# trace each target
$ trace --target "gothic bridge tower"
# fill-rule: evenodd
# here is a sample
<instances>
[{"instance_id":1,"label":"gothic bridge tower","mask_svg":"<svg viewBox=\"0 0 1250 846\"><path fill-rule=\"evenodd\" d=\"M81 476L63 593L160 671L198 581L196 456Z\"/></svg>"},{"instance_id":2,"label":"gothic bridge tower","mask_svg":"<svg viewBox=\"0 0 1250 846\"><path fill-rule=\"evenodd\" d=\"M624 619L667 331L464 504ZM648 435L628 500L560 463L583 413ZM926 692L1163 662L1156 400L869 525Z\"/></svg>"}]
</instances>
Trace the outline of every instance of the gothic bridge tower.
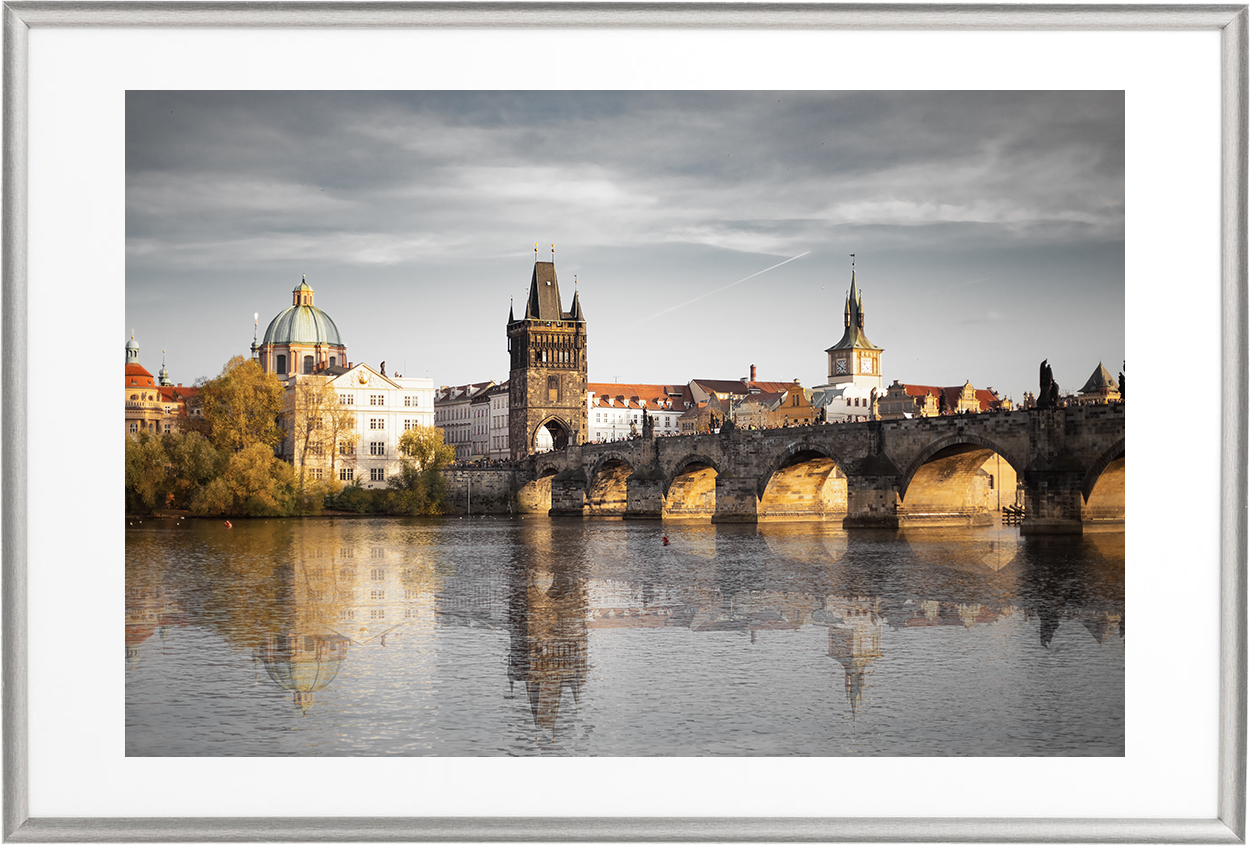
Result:
<instances>
[{"instance_id":1,"label":"gothic bridge tower","mask_svg":"<svg viewBox=\"0 0 1250 846\"><path fill-rule=\"evenodd\" d=\"M588 431L587 399L586 324L576 291L569 312L563 311L554 264L554 250L551 262L535 261L529 294L523 318L516 319L511 308L507 330L510 357L509 400L509 441L512 458L586 442Z\"/></svg>"}]
</instances>

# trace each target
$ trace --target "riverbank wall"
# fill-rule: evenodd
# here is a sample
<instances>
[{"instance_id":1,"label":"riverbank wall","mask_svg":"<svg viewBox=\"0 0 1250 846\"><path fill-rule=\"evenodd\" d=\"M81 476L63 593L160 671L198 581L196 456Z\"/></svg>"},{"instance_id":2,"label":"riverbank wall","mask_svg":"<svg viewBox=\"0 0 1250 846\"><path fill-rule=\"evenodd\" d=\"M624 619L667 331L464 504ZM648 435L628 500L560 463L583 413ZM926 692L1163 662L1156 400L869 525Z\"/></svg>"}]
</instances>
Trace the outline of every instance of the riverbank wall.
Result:
<instances>
[{"instance_id":1,"label":"riverbank wall","mask_svg":"<svg viewBox=\"0 0 1250 846\"><path fill-rule=\"evenodd\" d=\"M447 513L460 515L471 514L512 514L545 513L550 503L542 503L534 491L530 476L523 470L516 468L482 467L478 468L449 468L442 471L448 490Z\"/></svg>"}]
</instances>

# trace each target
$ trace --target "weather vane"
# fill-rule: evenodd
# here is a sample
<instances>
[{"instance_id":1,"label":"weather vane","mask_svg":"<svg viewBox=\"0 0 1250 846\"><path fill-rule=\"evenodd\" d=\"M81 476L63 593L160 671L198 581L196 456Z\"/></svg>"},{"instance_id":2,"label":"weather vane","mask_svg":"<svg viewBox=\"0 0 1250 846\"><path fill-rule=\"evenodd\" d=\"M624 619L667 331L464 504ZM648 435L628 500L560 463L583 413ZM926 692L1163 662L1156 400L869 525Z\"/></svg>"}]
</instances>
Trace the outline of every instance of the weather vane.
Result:
<instances>
[{"instance_id":1,"label":"weather vane","mask_svg":"<svg viewBox=\"0 0 1250 846\"><path fill-rule=\"evenodd\" d=\"M852 270L854 270L855 266L855 254L849 254L852 259Z\"/></svg>"}]
</instances>

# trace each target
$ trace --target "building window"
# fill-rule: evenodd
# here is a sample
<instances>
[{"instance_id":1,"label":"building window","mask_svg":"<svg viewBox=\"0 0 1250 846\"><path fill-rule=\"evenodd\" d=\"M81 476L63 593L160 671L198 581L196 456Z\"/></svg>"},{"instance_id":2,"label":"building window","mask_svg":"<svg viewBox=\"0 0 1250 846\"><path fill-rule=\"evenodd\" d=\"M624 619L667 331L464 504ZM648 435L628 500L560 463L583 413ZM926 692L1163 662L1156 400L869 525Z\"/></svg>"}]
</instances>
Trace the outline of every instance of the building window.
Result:
<instances>
[{"instance_id":1,"label":"building window","mask_svg":"<svg viewBox=\"0 0 1250 846\"><path fill-rule=\"evenodd\" d=\"M370 418L370 430L385 430L385 418Z\"/></svg>"},{"instance_id":2,"label":"building window","mask_svg":"<svg viewBox=\"0 0 1250 846\"><path fill-rule=\"evenodd\" d=\"M354 395L350 394L339 394L339 401L341 405L354 405Z\"/></svg>"},{"instance_id":3,"label":"building window","mask_svg":"<svg viewBox=\"0 0 1250 846\"><path fill-rule=\"evenodd\" d=\"M384 406L385 402L385 395L370 395L370 406Z\"/></svg>"},{"instance_id":4,"label":"building window","mask_svg":"<svg viewBox=\"0 0 1250 846\"><path fill-rule=\"evenodd\" d=\"M164 423L164 433L169 435L172 431L172 424L168 423Z\"/></svg>"},{"instance_id":5,"label":"building window","mask_svg":"<svg viewBox=\"0 0 1250 846\"><path fill-rule=\"evenodd\" d=\"M385 456L385 442L370 442L370 455L375 456Z\"/></svg>"},{"instance_id":6,"label":"building window","mask_svg":"<svg viewBox=\"0 0 1250 846\"><path fill-rule=\"evenodd\" d=\"M370 609L370 619L385 619L385 609Z\"/></svg>"},{"instance_id":7,"label":"building window","mask_svg":"<svg viewBox=\"0 0 1250 846\"><path fill-rule=\"evenodd\" d=\"M335 367L336 365L336 357L334 356L330 356L329 359L329 366L331 367Z\"/></svg>"},{"instance_id":8,"label":"building window","mask_svg":"<svg viewBox=\"0 0 1250 846\"><path fill-rule=\"evenodd\" d=\"M312 478L317 480L321 480L323 478L322 473L323 473L322 468L311 468L309 472Z\"/></svg>"},{"instance_id":9,"label":"building window","mask_svg":"<svg viewBox=\"0 0 1250 846\"><path fill-rule=\"evenodd\" d=\"M138 422L130 422L130 431L132 434L137 433L138 429Z\"/></svg>"},{"instance_id":10,"label":"building window","mask_svg":"<svg viewBox=\"0 0 1250 846\"><path fill-rule=\"evenodd\" d=\"M339 478L343 481L352 481L354 477L354 472L353 468L341 468Z\"/></svg>"},{"instance_id":11,"label":"building window","mask_svg":"<svg viewBox=\"0 0 1250 846\"><path fill-rule=\"evenodd\" d=\"M340 620L350 620L354 619L354 609L345 609L340 612Z\"/></svg>"},{"instance_id":12,"label":"building window","mask_svg":"<svg viewBox=\"0 0 1250 846\"><path fill-rule=\"evenodd\" d=\"M348 442L339 442L339 454L344 455L355 455L355 444Z\"/></svg>"},{"instance_id":13,"label":"building window","mask_svg":"<svg viewBox=\"0 0 1250 846\"><path fill-rule=\"evenodd\" d=\"M371 481L385 481L384 468L370 468L370 477Z\"/></svg>"},{"instance_id":14,"label":"building window","mask_svg":"<svg viewBox=\"0 0 1250 846\"><path fill-rule=\"evenodd\" d=\"M278 374L286 375L287 371L287 359L286 355L280 354L277 357L277 363L276 370Z\"/></svg>"},{"instance_id":15,"label":"building window","mask_svg":"<svg viewBox=\"0 0 1250 846\"><path fill-rule=\"evenodd\" d=\"M417 428L418 424L417 420L405 419L404 422L404 430L406 431L411 430Z\"/></svg>"},{"instance_id":16,"label":"building window","mask_svg":"<svg viewBox=\"0 0 1250 846\"><path fill-rule=\"evenodd\" d=\"M312 374L314 371L314 357L311 355L305 355L303 358L303 374L308 375Z\"/></svg>"},{"instance_id":17,"label":"building window","mask_svg":"<svg viewBox=\"0 0 1250 846\"><path fill-rule=\"evenodd\" d=\"M385 590L370 590L370 600L384 600L386 594Z\"/></svg>"}]
</instances>

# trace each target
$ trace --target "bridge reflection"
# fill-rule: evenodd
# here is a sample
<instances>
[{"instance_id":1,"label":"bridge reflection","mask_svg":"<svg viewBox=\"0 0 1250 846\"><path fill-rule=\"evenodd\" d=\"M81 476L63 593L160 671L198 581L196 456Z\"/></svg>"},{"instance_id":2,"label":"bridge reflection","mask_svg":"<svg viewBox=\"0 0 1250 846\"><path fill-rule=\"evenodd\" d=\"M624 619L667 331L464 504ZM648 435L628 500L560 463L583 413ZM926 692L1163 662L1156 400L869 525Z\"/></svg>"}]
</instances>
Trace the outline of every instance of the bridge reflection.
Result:
<instances>
[{"instance_id":1,"label":"bridge reflection","mask_svg":"<svg viewBox=\"0 0 1250 846\"><path fill-rule=\"evenodd\" d=\"M921 529L845 531L835 526L785 523L734 526L693 522L663 527L672 542L664 547L658 529L642 524L595 524L540 519L462 524L366 521L248 521L227 534L206 522L192 529L200 552L193 565L172 566L143 535L127 541L126 666L132 670L171 633L188 626L204 627L257 665L254 682L306 714L334 688L355 659L399 644L409 671L435 673L440 640L451 627L482 629L500 639L499 683L511 691L533 736L548 744L581 725L584 696L623 660L618 638L661 630L680 636L665 642L678 651L691 639L720 639L726 649L749 650L769 642L828 656L844 689L845 714L853 718L871 706L875 672L896 673L891 658L909 639L1006 626L1026 633L1034 649L1049 649L1057 638L1077 636L1106 646L1124 637L1124 534L1023 537L1014 529ZM379 672L377 659L369 659L355 673ZM961 649L957 639L940 648Z\"/></svg>"}]
</instances>

